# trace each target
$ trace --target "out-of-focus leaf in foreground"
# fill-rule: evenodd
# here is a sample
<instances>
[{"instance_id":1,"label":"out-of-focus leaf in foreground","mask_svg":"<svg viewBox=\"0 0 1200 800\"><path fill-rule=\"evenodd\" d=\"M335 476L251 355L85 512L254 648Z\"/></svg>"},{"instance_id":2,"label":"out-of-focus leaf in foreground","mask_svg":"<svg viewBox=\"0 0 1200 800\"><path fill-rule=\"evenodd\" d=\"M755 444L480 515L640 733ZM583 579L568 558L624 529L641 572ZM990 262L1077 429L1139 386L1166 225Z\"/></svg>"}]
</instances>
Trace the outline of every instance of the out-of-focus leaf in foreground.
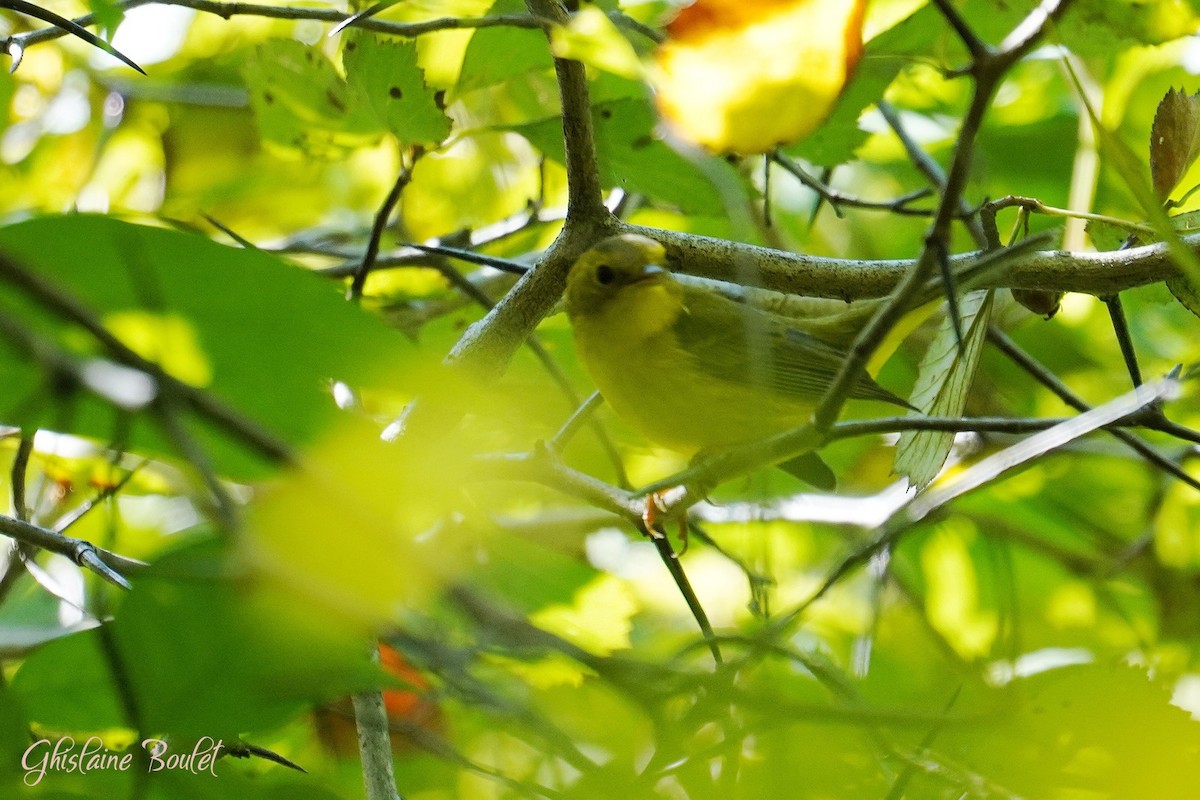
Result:
<instances>
[{"instance_id":1,"label":"out-of-focus leaf in foreground","mask_svg":"<svg viewBox=\"0 0 1200 800\"><path fill-rule=\"evenodd\" d=\"M41 218L0 229L0 250L62 295L77 301L124 344L184 382L205 390L260 429L296 448L313 443L338 414L327 387L333 379L357 386L378 384L383 374L399 375L416 360L417 349L376 318L343 301L336 286L261 251L225 247L198 236L131 224L107 217L63 216ZM50 418L61 430L106 441L123 425L111 406L89 392L63 391L46 368L0 338L0 378L8 405L0 416L9 424L43 424ZM0 279L0 312L41 339L86 361L107 355L88 335L26 291ZM261 474L263 462L225 430L206 424L190 429L221 473L236 479ZM127 446L152 454L176 454L176 447L143 414L129 424Z\"/></svg>"}]
</instances>

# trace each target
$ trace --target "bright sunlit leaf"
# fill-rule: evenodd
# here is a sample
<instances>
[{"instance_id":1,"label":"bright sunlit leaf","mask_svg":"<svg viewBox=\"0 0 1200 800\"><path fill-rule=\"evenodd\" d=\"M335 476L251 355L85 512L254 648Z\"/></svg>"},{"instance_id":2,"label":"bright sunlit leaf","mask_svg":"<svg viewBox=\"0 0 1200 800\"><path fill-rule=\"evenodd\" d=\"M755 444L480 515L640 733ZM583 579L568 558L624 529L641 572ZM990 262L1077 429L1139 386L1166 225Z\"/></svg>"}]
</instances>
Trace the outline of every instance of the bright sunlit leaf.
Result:
<instances>
[{"instance_id":1,"label":"bright sunlit leaf","mask_svg":"<svg viewBox=\"0 0 1200 800\"><path fill-rule=\"evenodd\" d=\"M439 531L439 524L448 519L456 493L454 476L462 469L461 453L449 439L412 445L408 438L394 445L381 441L377 430L367 425L347 424L310 451L302 465L288 472L256 505L240 550L243 563L304 604L319 608L367 631L397 622L408 611L425 607L452 575L470 564L460 549L467 542Z\"/></svg>"},{"instance_id":2,"label":"bright sunlit leaf","mask_svg":"<svg viewBox=\"0 0 1200 800\"><path fill-rule=\"evenodd\" d=\"M644 70L632 46L603 11L595 6L587 6L571 16L567 25L554 27L551 32L551 48L556 57L577 60L600 69L631 79L638 79L643 76Z\"/></svg>"},{"instance_id":3,"label":"bright sunlit leaf","mask_svg":"<svg viewBox=\"0 0 1200 800\"><path fill-rule=\"evenodd\" d=\"M593 652L606 653L629 646L630 618L640 608L631 591L625 583L612 576L601 576L578 592L572 604L558 604L546 607L531 616L531 621L543 628L558 634Z\"/></svg>"},{"instance_id":4,"label":"bright sunlit leaf","mask_svg":"<svg viewBox=\"0 0 1200 800\"><path fill-rule=\"evenodd\" d=\"M143 311L131 310L107 315L103 321L106 327L125 344L142 357L158 363L165 372L182 381L200 387L208 385L213 377L212 367L204 353L193 325L186 319L176 314L159 315Z\"/></svg>"},{"instance_id":5,"label":"bright sunlit leaf","mask_svg":"<svg viewBox=\"0 0 1200 800\"><path fill-rule=\"evenodd\" d=\"M802 138L821 126L857 63L862 47L862 26L866 0L774 0L764 3L744 3L737 0L702 0L684 9L668 27L668 38L658 51L654 80L660 112L684 138L717 152L760 153Z\"/></svg>"},{"instance_id":6,"label":"bright sunlit leaf","mask_svg":"<svg viewBox=\"0 0 1200 800\"><path fill-rule=\"evenodd\" d=\"M998 624L995 613L981 609L977 574L967 546L970 532L943 526L922 549L921 560L927 585L926 612L931 623L964 658L977 659L989 653L997 632Z\"/></svg>"}]
</instances>

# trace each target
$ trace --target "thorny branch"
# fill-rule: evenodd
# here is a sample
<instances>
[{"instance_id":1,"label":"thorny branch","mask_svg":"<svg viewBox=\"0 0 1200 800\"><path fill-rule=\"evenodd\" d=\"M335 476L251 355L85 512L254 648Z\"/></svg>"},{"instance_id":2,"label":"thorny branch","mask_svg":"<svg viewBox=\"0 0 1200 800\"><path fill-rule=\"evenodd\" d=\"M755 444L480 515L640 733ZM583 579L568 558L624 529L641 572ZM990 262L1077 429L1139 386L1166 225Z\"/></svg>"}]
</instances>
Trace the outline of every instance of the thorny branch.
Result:
<instances>
[{"instance_id":1,"label":"thorny branch","mask_svg":"<svg viewBox=\"0 0 1200 800\"><path fill-rule=\"evenodd\" d=\"M970 172L977 136L993 96L1010 68L1036 43L1051 20L1066 10L1070 0L1046 0L1018 25L997 50L986 48L977 41L948 2L938 2L939 7L966 43L974 59L967 70L974 82L972 97L960 129L951 164L933 223L927 235L924 249L914 268L907 273L851 346L839 372L812 416L817 430L826 430L836 419L849 394L851 388L870 357L907 310L920 287L948 256L950 227L958 215L962 198Z\"/></svg>"}]
</instances>

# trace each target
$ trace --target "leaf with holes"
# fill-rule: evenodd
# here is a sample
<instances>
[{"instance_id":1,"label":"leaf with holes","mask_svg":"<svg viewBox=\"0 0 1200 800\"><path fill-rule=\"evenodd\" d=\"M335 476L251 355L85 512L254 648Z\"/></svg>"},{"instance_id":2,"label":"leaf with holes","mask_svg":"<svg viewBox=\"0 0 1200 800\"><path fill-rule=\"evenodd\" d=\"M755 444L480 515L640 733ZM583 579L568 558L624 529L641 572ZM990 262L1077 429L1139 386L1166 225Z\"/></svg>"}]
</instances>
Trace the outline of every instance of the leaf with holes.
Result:
<instances>
[{"instance_id":1,"label":"leaf with holes","mask_svg":"<svg viewBox=\"0 0 1200 800\"><path fill-rule=\"evenodd\" d=\"M355 98L330 61L317 49L293 40L276 39L265 42L256 48L256 57L246 65L243 71L257 123L264 140L284 150L322 158L336 158L345 155L350 149L377 141L385 129L372 112Z\"/></svg>"},{"instance_id":2,"label":"leaf with holes","mask_svg":"<svg viewBox=\"0 0 1200 800\"><path fill-rule=\"evenodd\" d=\"M450 134L451 122L442 109L438 93L426 84L423 71L417 62L417 50L414 42L386 42L377 37L364 34L355 34L348 37L343 52L343 63L349 85L355 97L404 144L436 146Z\"/></svg>"}]
</instances>

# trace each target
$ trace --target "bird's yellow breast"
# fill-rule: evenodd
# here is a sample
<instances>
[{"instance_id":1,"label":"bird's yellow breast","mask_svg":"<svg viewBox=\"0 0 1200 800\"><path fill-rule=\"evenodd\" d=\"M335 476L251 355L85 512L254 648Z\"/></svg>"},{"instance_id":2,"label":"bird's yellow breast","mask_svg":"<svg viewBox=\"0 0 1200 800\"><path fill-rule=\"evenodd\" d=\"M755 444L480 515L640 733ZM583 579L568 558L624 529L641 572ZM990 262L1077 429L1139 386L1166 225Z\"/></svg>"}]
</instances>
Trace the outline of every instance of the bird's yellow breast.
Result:
<instances>
[{"instance_id":1,"label":"bird's yellow breast","mask_svg":"<svg viewBox=\"0 0 1200 800\"><path fill-rule=\"evenodd\" d=\"M811 409L789 399L717 378L701 369L693 354L681 347L672 327L679 313L686 313L677 296L656 294L672 287L638 286L635 291L623 292L601 311L573 321L576 345L581 362L613 411L650 440L688 455L700 451L753 441L804 423Z\"/></svg>"}]
</instances>

